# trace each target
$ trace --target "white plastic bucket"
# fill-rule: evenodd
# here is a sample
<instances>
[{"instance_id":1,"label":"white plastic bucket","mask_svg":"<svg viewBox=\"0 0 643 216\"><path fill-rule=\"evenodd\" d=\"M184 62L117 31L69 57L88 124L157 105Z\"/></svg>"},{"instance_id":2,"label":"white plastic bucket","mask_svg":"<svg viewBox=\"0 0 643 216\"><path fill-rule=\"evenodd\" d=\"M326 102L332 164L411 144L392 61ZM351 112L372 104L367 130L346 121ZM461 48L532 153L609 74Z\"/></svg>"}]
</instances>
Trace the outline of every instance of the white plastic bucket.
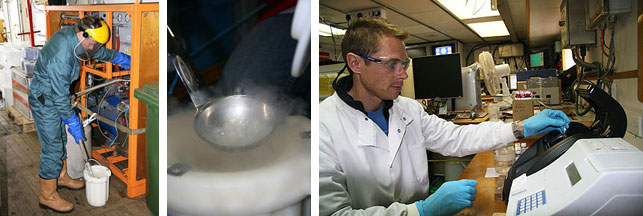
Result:
<instances>
[{"instance_id":1,"label":"white plastic bucket","mask_svg":"<svg viewBox=\"0 0 643 216\"><path fill-rule=\"evenodd\" d=\"M90 174L89 170L85 169L83 175L85 180L86 194L87 200L90 205L96 207L100 207L106 204L109 196L109 179L111 175L111 171L107 167L99 165L92 165L91 167L93 175Z\"/></svg>"}]
</instances>

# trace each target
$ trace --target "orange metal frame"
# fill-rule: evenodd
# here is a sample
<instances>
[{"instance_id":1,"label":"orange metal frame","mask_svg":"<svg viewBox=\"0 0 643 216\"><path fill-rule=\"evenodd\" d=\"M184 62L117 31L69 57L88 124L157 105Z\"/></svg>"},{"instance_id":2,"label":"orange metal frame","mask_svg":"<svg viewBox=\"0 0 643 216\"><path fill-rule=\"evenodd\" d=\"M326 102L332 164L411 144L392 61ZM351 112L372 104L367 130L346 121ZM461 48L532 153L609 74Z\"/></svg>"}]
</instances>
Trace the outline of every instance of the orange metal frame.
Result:
<instances>
[{"instance_id":1,"label":"orange metal frame","mask_svg":"<svg viewBox=\"0 0 643 216\"><path fill-rule=\"evenodd\" d=\"M122 71L118 72L112 71L112 64L108 62L103 63L85 64L81 63L80 78L80 91L84 90L86 85L86 73L91 73L111 80L111 79L126 75L130 75L130 90L129 129L139 129L144 116L139 116L139 109L146 109L134 96L134 90L142 87L140 80L140 66L142 37L141 33L142 14L145 12L159 12L159 3L137 3L132 4L102 5L45 6L47 22L47 38L49 38L55 33L50 25L51 12L56 11L62 11L79 12L79 17L83 18L85 12L106 12L106 22L111 28L113 12L126 12L130 15L130 19L132 23L131 66L130 71ZM113 156L103 157L101 154L115 150L109 149L92 150L92 157L109 167L113 174L127 185L127 196L131 198L146 194L146 178L137 178L137 170L146 165L144 164L137 164L139 154L145 155L145 151L139 152L138 145L145 145L145 143L140 141L136 135L128 135L128 157L120 156ZM115 166L115 163L127 160L128 168L121 169ZM86 100L83 96L80 100L82 105L86 106ZM112 43L106 43L106 48L112 48ZM93 69L95 64L96 67L102 67L104 70L99 70ZM85 112L82 116L86 116Z\"/></svg>"}]
</instances>

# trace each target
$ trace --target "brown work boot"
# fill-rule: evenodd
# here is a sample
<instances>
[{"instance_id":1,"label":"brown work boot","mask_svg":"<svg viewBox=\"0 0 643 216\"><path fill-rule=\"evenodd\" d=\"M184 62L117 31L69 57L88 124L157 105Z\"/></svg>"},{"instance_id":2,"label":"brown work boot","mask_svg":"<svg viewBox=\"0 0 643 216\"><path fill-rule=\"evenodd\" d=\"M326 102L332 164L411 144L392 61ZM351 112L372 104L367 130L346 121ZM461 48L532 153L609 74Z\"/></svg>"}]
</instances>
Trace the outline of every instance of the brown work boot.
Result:
<instances>
[{"instance_id":1,"label":"brown work boot","mask_svg":"<svg viewBox=\"0 0 643 216\"><path fill-rule=\"evenodd\" d=\"M74 207L72 203L65 200L60 197L56 190L56 179L46 179L40 178L40 187L39 206L44 209L51 209L55 212L60 213L68 213L72 211Z\"/></svg>"},{"instance_id":2,"label":"brown work boot","mask_svg":"<svg viewBox=\"0 0 643 216\"><path fill-rule=\"evenodd\" d=\"M63 164L58 180L57 184L58 188L66 187L67 188L71 190L79 190L84 188L84 181L77 180L73 179L67 175L67 171L66 160L63 160Z\"/></svg>"}]
</instances>

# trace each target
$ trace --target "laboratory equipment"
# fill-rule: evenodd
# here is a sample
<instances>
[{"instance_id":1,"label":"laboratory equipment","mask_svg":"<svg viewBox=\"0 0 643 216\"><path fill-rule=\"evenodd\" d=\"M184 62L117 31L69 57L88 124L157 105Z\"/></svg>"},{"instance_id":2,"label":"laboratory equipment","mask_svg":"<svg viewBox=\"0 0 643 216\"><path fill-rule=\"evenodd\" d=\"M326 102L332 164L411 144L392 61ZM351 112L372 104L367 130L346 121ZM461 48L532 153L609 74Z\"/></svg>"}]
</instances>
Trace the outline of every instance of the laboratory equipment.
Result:
<instances>
[{"instance_id":1,"label":"laboratory equipment","mask_svg":"<svg viewBox=\"0 0 643 216\"><path fill-rule=\"evenodd\" d=\"M214 147L232 151L243 150L254 147L264 138L271 134L277 124L279 119L278 112L271 105L264 101L249 96L241 95L234 95L211 99L208 91L204 84L203 80L196 74L191 66L185 61L186 56L181 55L185 53L178 43L177 39L170 36L170 49L168 49L168 61L172 63L184 84L189 94L196 109L193 127L197 134L204 140L208 142Z\"/></svg>"},{"instance_id":2,"label":"laboratory equipment","mask_svg":"<svg viewBox=\"0 0 643 216\"><path fill-rule=\"evenodd\" d=\"M533 174L513 179L508 200L507 215L640 215L643 210L643 183L643 153L639 150L621 138L595 138L593 139L580 139L555 161Z\"/></svg>"},{"instance_id":3,"label":"laboratory equipment","mask_svg":"<svg viewBox=\"0 0 643 216\"><path fill-rule=\"evenodd\" d=\"M232 150L251 147L257 144L272 132L278 122L277 112L268 103L243 95L234 95L212 100L205 104L197 106L197 113L195 117L194 128L199 136L205 140L218 147Z\"/></svg>"},{"instance_id":4,"label":"laboratory equipment","mask_svg":"<svg viewBox=\"0 0 643 216\"><path fill-rule=\"evenodd\" d=\"M452 54L436 56L427 56L425 57L413 58L413 74L415 93L415 99L431 99L438 98L442 99L463 97L462 78L462 71L460 63L460 54L456 53L457 54Z\"/></svg>"},{"instance_id":5,"label":"laboratory equipment","mask_svg":"<svg viewBox=\"0 0 643 216\"><path fill-rule=\"evenodd\" d=\"M489 93L493 96L499 95L502 89L502 98L503 102L499 103L501 109L505 109L511 107L512 101L512 97L505 77L510 75L511 70L508 64L495 65L493 57L489 52L484 51L479 54L478 63L481 68L481 74L485 84L485 86Z\"/></svg>"},{"instance_id":6,"label":"laboratory equipment","mask_svg":"<svg viewBox=\"0 0 643 216\"><path fill-rule=\"evenodd\" d=\"M557 77L549 77L545 78L539 77L530 77L527 82L527 89L533 93L533 97L537 100L534 100L534 105L538 105L541 103L548 105L555 105L560 104L561 100L560 99L560 89Z\"/></svg>"},{"instance_id":7,"label":"laboratory equipment","mask_svg":"<svg viewBox=\"0 0 643 216\"><path fill-rule=\"evenodd\" d=\"M440 55L453 54L455 49L453 44L449 44L451 45L445 45L433 46L433 55Z\"/></svg>"},{"instance_id":8,"label":"laboratory equipment","mask_svg":"<svg viewBox=\"0 0 643 216\"><path fill-rule=\"evenodd\" d=\"M518 71L516 74L517 77L517 81L527 81L529 78L534 77L540 77L544 78L551 77L556 77L557 75L557 70L555 69L545 69L543 70L534 70L522 71Z\"/></svg>"},{"instance_id":9,"label":"laboratory equipment","mask_svg":"<svg viewBox=\"0 0 643 216\"><path fill-rule=\"evenodd\" d=\"M560 8L560 19L559 24L561 27L561 40L562 48L570 48L571 46L596 44L596 34L595 30L586 30L585 0L562 0Z\"/></svg>"},{"instance_id":10,"label":"laboratory equipment","mask_svg":"<svg viewBox=\"0 0 643 216\"><path fill-rule=\"evenodd\" d=\"M507 174L507 180L504 187L503 196L504 200L509 199L509 194L513 180L524 174L529 176L539 171L552 163L562 155L580 139L608 137L623 137L626 131L627 121L624 110L618 102L601 89L592 84L587 83L581 85L576 89L577 93L593 107L596 114L595 119L590 128L577 122L571 122L568 129L562 134L557 130L552 131L544 135L528 148L522 152L521 156L514 164Z\"/></svg>"},{"instance_id":11,"label":"laboratory equipment","mask_svg":"<svg viewBox=\"0 0 643 216\"><path fill-rule=\"evenodd\" d=\"M86 97L86 105L91 111L112 121L113 122L118 122L125 126L129 126L126 119L129 119L129 113L127 112L129 109L129 87L127 82L117 82L106 86L100 91L93 92ZM117 144L122 144L126 137L124 133L120 133L114 124L99 120L98 122L99 128L105 135L108 140L108 144L112 145Z\"/></svg>"},{"instance_id":12,"label":"laboratory equipment","mask_svg":"<svg viewBox=\"0 0 643 216\"><path fill-rule=\"evenodd\" d=\"M501 175L506 175L509 170L511 167L514 161L515 156L515 152L514 147L510 146L505 147L494 150L494 165L496 172L497 173Z\"/></svg>"},{"instance_id":13,"label":"laboratory equipment","mask_svg":"<svg viewBox=\"0 0 643 216\"><path fill-rule=\"evenodd\" d=\"M256 147L241 151L227 151L220 148L212 148L210 144L199 137L191 127L194 115L193 109L167 116L168 130L173 134L167 137L167 195L167 203L168 213L175 215L300 215L301 201L310 195L310 141L311 122L308 118L301 116L289 116L275 128L274 132L260 142ZM294 210L295 214L284 214Z\"/></svg>"},{"instance_id":14,"label":"laboratory equipment","mask_svg":"<svg viewBox=\"0 0 643 216\"><path fill-rule=\"evenodd\" d=\"M463 96L455 99L455 110L480 110L481 104L481 90L478 72L479 67L477 64L473 64L473 65L466 67L461 68L462 76L462 84Z\"/></svg>"},{"instance_id":15,"label":"laboratory equipment","mask_svg":"<svg viewBox=\"0 0 643 216\"><path fill-rule=\"evenodd\" d=\"M84 117L90 117L94 113L88 106L88 102L103 107L99 110L109 116L93 115L99 121L92 125L100 127L108 138L114 137L117 132L119 137L111 148L107 148L112 142L99 144L107 144L106 148L97 148L91 151L91 156L108 168L112 174L126 184L126 196L132 198L146 194L147 172L146 167L147 159L145 155L145 129L147 122L145 117L146 109L143 103L137 99L132 97L135 90L141 88L145 82L158 81L159 38L158 34L159 12L159 3L137 4L101 5L45 5L47 23L47 39L60 29L75 24L77 18L99 15L110 28L112 34L110 40L105 44L105 48L116 49L131 56L131 69L123 70L109 62L81 62L80 69L79 84L81 92L114 80L128 80L122 95L101 102L102 96L95 99L91 95L80 97L75 107L79 109ZM99 93L104 94L108 88L101 91L95 90L94 94ZM110 92L107 97L115 96L114 92ZM114 118L114 110L119 111ZM106 131L110 127L115 130ZM119 119L114 123L113 119Z\"/></svg>"},{"instance_id":16,"label":"laboratory equipment","mask_svg":"<svg viewBox=\"0 0 643 216\"><path fill-rule=\"evenodd\" d=\"M459 53L463 53L463 45L461 42L453 40L447 40L449 41L445 41L430 43L425 46L426 52L429 55L435 55L433 56L441 55ZM463 64L464 60L465 59L461 59L461 64Z\"/></svg>"},{"instance_id":17,"label":"laboratory equipment","mask_svg":"<svg viewBox=\"0 0 643 216\"><path fill-rule=\"evenodd\" d=\"M530 54L530 66L533 67L540 67L544 66L544 53L542 52L537 52L539 53L534 53Z\"/></svg>"},{"instance_id":18,"label":"laboratory equipment","mask_svg":"<svg viewBox=\"0 0 643 216\"><path fill-rule=\"evenodd\" d=\"M632 8L632 4L631 0L588 0L585 5L586 21L586 28L591 29L604 28L599 24L608 19L609 16L626 13L630 12Z\"/></svg>"}]
</instances>

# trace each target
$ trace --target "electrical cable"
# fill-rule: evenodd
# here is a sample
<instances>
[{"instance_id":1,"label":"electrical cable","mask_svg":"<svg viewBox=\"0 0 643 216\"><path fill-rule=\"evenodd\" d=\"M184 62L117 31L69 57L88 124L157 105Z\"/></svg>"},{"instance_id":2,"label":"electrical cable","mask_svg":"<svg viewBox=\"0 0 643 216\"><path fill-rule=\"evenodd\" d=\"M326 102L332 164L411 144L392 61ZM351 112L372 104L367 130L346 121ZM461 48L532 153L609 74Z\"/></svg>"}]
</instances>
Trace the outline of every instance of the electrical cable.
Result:
<instances>
[{"instance_id":1,"label":"electrical cable","mask_svg":"<svg viewBox=\"0 0 643 216\"><path fill-rule=\"evenodd\" d=\"M588 113L591 109L592 107L589 105L585 107L583 111L579 111L579 106L582 98L581 98L579 94L577 94L574 90L574 95L576 96L575 111L578 116L583 116ZM590 81L586 80L581 80L581 82L585 82L591 84L592 84ZM581 85L579 81L577 85ZM582 72L581 73L582 75Z\"/></svg>"},{"instance_id":2,"label":"electrical cable","mask_svg":"<svg viewBox=\"0 0 643 216\"><path fill-rule=\"evenodd\" d=\"M123 114L130 109L123 109L117 116L114 122L114 128L116 128L116 132L117 132L115 137L112 141L112 143L108 146L111 147L115 144L115 142L118 138L119 132L118 134L117 123L121 116ZM123 116L125 117L126 120L127 118L127 116ZM127 126L129 126L128 124Z\"/></svg>"},{"instance_id":3,"label":"electrical cable","mask_svg":"<svg viewBox=\"0 0 643 216\"><path fill-rule=\"evenodd\" d=\"M115 143L115 142L118 138L118 129L116 129L116 134L114 138L109 146L111 148ZM121 114L123 113L121 111L117 116L115 120L114 121L114 128L117 128L117 124L118 120L119 119Z\"/></svg>"},{"instance_id":4,"label":"electrical cable","mask_svg":"<svg viewBox=\"0 0 643 216\"><path fill-rule=\"evenodd\" d=\"M572 56L575 63L580 66L583 67L594 69L598 68L600 65L597 66L598 63L597 62L591 63L586 62L579 57L580 55L577 49L572 49Z\"/></svg>"},{"instance_id":5,"label":"electrical cable","mask_svg":"<svg viewBox=\"0 0 643 216\"><path fill-rule=\"evenodd\" d=\"M610 48L607 44L606 45L603 39L603 44L608 50ZM604 30L606 29L601 29L602 39L604 36Z\"/></svg>"},{"instance_id":6,"label":"electrical cable","mask_svg":"<svg viewBox=\"0 0 643 216\"><path fill-rule=\"evenodd\" d=\"M610 57L609 54L606 53L604 47L605 42L604 41L604 29L601 29L601 39L600 37L601 45L601 50L604 55L609 58Z\"/></svg>"},{"instance_id":7,"label":"electrical cable","mask_svg":"<svg viewBox=\"0 0 643 216\"><path fill-rule=\"evenodd\" d=\"M332 42L333 40L333 46L334 56L337 60L337 44L335 38L334 39L333 27L321 17L320 18L321 22L324 24L328 25L330 27Z\"/></svg>"},{"instance_id":8,"label":"electrical cable","mask_svg":"<svg viewBox=\"0 0 643 216\"><path fill-rule=\"evenodd\" d=\"M112 85L103 96L102 98L97 105L98 107L97 112L100 116L101 109L102 107L101 105L103 101L104 101L106 97L109 93L113 89L114 85ZM100 123L97 123L99 131L103 137L107 139L108 141L112 141L112 139L108 138L104 133L101 128ZM118 133L118 128L117 131L116 129L117 133Z\"/></svg>"}]
</instances>

